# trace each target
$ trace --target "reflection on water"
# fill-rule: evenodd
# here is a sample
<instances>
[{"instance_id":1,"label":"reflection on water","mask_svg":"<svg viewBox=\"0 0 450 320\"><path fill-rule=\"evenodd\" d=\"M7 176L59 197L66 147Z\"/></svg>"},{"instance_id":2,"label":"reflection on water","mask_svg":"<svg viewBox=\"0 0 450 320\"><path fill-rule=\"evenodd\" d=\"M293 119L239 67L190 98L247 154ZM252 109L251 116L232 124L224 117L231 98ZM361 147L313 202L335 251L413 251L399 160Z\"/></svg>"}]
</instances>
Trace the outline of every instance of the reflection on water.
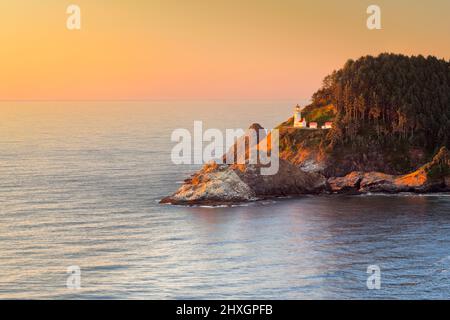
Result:
<instances>
[{"instance_id":1,"label":"reflection on water","mask_svg":"<svg viewBox=\"0 0 450 320\"><path fill-rule=\"evenodd\" d=\"M180 106L174 105L172 109L163 104L159 111L158 106L112 106L113 113L105 106L64 107L69 111L40 111L36 109L9 109L0 128L0 298L247 298L298 299L307 298L450 298L450 197L446 195L311 196L254 203L243 206L217 208L160 206L156 201L176 189L177 183L196 168L172 166L169 160L171 130L178 127L188 127L193 119L204 119L213 126L217 118L211 118L210 108L198 109L182 119L170 116ZM80 265L82 273L82 289L75 291L66 288L67 266ZM379 265L382 273L382 285L379 291L367 290L367 267L374 264ZM244 110L239 124L236 115L222 117L219 125L234 127L244 126L251 121L245 117L252 110ZM258 121L274 121L271 104L254 105L267 111L267 117Z\"/></svg>"}]
</instances>

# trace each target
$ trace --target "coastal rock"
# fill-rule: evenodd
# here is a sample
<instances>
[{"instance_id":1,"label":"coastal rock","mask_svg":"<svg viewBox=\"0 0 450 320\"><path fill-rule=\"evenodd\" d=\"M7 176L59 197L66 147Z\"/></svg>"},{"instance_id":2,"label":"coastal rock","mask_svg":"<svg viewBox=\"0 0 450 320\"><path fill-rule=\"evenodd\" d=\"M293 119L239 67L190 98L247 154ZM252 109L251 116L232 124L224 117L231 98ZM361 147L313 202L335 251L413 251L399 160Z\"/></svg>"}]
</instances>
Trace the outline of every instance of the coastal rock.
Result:
<instances>
[{"instance_id":1,"label":"coastal rock","mask_svg":"<svg viewBox=\"0 0 450 320\"><path fill-rule=\"evenodd\" d=\"M278 170L274 175L261 175L261 170L264 166L259 161L261 152L273 152L269 149L271 134L265 134L261 132L256 139L247 141L244 153L234 157L231 164L218 164L214 162L204 165L202 169L193 175L172 195L161 200L161 203L167 203L181 205L228 205L267 198L285 196L294 196L304 194L336 193L355 194L374 192L390 193L409 192L421 193L443 191L450 191L450 153L446 147L442 147L431 161L414 172L404 175L393 175L374 171L366 172L361 170L352 172L342 177L331 177L327 180L320 170L301 170L307 165L315 166L321 163L321 156L314 157L320 161L305 157L302 161L297 157L280 158ZM302 149L298 149L295 141L303 138L303 134L300 130L291 142L292 137L284 135L285 144L280 152L301 154ZM263 128L259 125L254 123L239 141L245 142L252 130L259 130ZM249 156L254 154L258 156L256 163L249 160ZM295 148L288 148L287 143L294 143ZM227 153L237 149L236 144ZM222 161L227 157L223 156Z\"/></svg>"},{"instance_id":2,"label":"coastal rock","mask_svg":"<svg viewBox=\"0 0 450 320\"><path fill-rule=\"evenodd\" d=\"M325 167L324 163L323 162L319 162L314 159L307 159L309 160L305 160L300 166L301 169L306 172L315 173L319 173L324 171Z\"/></svg>"},{"instance_id":3,"label":"coastal rock","mask_svg":"<svg viewBox=\"0 0 450 320\"><path fill-rule=\"evenodd\" d=\"M252 156L251 151L255 153L252 155L257 157L258 144L266 138L266 133L264 129L261 125L257 123L253 123L245 132L242 136L238 138L236 142L230 148L222 157L222 162L227 164L231 160L232 163L244 163ZM242 151L237 149L237 145L244 146L246 152L240 152Z\"/></svg>"},{"instance_id":4,"label":"coastal rock","mask_svg":"<svg viewBox=\"0 0 450 320\"><path fill-rule=\"evenodd\" d=\"M167 203L181 205L226 205L251 201L264 198L304 194L317 194L326 190L326 180L322 175L303 172L295 166L285 161L280 160L279 172L274 175L261 175L260 172L262 165L247 164L219 165L215 163L205 165L200 171L196 173L181 186L174 194L161 200L161 203Z\"/></svg>"},{"instance_id":5,"label":"coastal rock","mask_svg":"<svg viewBox=\"0 0 450 320\"><path fill-rule=\"evenodd\" d=\"M172 195L161 200L160 203L167 203L181 205L195 205L199 204L204 205L229 204L254 200L256 199L256 193L246 184L245 184L230 166L224 165L217 165L215 162L204 166L200 171L196 173L189 179L185 180L184 184Z\"/></svg>"},{"instance_id":6,"label":"coastal rock","mask_svg":"<svg viewBox=\"0 0 450 320\"><path fill-rule=\"evenodd\" d=\"M355 192L361 193L376 192L392 193L407 192L414 192L421 193L441 191L450 191L450 153L447 148L443 147L435 156L431 162L423 166L417 170L409 174L397 176L378 172L370 172L366 173L360 172L352 172L344 177L332 178L328 179L328 184L331 190L338 193Z\"/></svg>"},{"instance_id":7,"label":"coastal rock","mask_svg":"<svg viewBox=\"0 0 450 320\"><path fill-rule=\"evenodd\" d=\"M160 203L166 203L186 205L215 205L230 204L250 201L263 198L305 194L315 194L323 192L327 189L327 182L325 177L320 174L304 172L297 166L283 159L279 159L278 169L274 175L261 175L261 170L265 165L249 160L249 152L253 147L257 150L256 154L267 151L269 136L258 134L257 138L246 145L245 158L241 155L234 157L234 163L228 164L218 164L214 162L206 165L189 179L171 196L162 199ZM263 129L259 124L253 124L249 129L239 140L243 142L253 130L259 130ZM236 144L227 152L229 153L236 149ZM233 159L233 153L229 158ZM221 159L225 160L225 156Z\"/></svg>"},{"instance_id":8,"label":"coastal rock","mask_svg":"<svg viewBox=\"0 0 450 320\"><path fill-rule=\"evenodd\" d=\"M432 161L418 169L418 170L410 174L399 177L395 179L395 184L399 190L402 190L418 192L423 192L450 191L448 183L450 176L450 152L446 147L442 147L434 157Z\"/></svg>"},{"instance_id":9,"label":"coastal rock","mask_svg":"<svg viewBox=\"0 0 450 320\"><path fill-rule=\"evenodd\" d=\"M358 193L360 188L360 183L364 176L364 172L353 172L344 177L334 177L328 179L328 185L332 192L341 193Z\"/></svg>"},{"instance_id":10,"label":"coastal rock","mask_svg":"<svg viewBox=\"0 0 450 320\"><path fill-rule=\"evenodd\" d=\"M394 179L395 181L395 176L383 173L377 172L368 172L370 173L365 173L360 183L360 187L359 191L360 193L375 192L385 192L390 193L399 192L395 184Z\"/></svg>"},{"instance_id":11,"label":"coastal rock","mask_svg":"<svg viewBox=\"0 0 450 320\"><path fill-rule=\"evenodd\" d=\"M260 172L261 165L233 165L232 167L240 178L253 190L258 197L266 197L283 196L303 194L316 194L326 190L326 180L324 176L316 173L308 173L303 171L296 166L284 160L280 159L279 168L278 172L274 175L261 175Z\"/></svg>"}]
</instances>

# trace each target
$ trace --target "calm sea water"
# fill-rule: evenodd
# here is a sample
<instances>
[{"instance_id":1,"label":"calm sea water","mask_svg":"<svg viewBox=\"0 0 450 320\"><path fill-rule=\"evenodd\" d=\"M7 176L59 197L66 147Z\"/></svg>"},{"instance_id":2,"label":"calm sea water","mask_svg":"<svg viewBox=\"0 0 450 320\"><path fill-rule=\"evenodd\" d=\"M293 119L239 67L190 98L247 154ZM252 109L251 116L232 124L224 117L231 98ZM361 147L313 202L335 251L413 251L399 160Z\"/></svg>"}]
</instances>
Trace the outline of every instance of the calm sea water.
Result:
<instances>
[{"instance_id":1,"label":"calm sea water","mask_svg":"<svg viewBox=\"0 0 450 320\"><path fill-rule=\"evenodd\" d=\"M197 166L173 166L170 161L170 134L174 128L192 129L194 120L203 120L205 128L245 128L255 121L268 128L286 119L291 111L292 102L272 102L36 103L0 103L0 298L101 299L205 299L210 298L287 299L450 298L450 199L449 195L347 196L311 196L262 202L230 208L175 207L157 204L160 198L173 192ZM381 290L368 290L366 285L368 265L378 265L381 270ZM66 288L67 268L74 265L81 267L81 290Z\"/></svg>"}]
</instances>

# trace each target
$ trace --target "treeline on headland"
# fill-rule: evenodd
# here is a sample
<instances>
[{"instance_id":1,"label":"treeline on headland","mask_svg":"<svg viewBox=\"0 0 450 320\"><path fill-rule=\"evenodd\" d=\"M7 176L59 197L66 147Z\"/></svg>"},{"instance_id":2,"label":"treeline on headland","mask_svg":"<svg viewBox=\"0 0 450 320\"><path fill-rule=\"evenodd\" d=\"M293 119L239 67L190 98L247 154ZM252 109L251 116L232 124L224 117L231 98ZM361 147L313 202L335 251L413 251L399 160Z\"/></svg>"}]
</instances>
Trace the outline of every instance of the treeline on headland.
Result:
<instances>
[{"instance_id":1,"label":"treeline on headland","mask_svg":"<svg viewBox=\"0 0 450 320\"><path fill-rule=\"evenodd\" d=\"M334 127L327 136L327 141L321 146L333 151L342 146L348 153L360 150L389 148L394 152L408 151L404 147L419 147L430 156L442 146L450 147L450 62L435 57L411 56L392 54L382 54L376 57L366 56L355 61L349 60L342 69L335 71L324 79L323 85L312 97L312 104L306 108L310 112L333 104L335 110Z\"/></svg>"}]
</instances>

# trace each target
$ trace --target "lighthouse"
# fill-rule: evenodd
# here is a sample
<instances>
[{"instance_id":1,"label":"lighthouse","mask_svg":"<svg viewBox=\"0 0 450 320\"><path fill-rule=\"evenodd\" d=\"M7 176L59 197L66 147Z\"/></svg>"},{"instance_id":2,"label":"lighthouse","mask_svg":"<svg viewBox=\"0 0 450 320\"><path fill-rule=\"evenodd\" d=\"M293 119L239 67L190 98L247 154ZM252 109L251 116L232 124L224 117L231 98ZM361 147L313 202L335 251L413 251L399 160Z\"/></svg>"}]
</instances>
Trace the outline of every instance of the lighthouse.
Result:
<instances>
[{"instance_id":1,"label":"lighthouse","mask_svg":"<svg viewBox=\"0 0 450 320\"><path fill-rule=\"evenodd\" d=\"M303 119L301 114L302 108L298 105L297 105L294 110L294 127L303 128L307 127L306 126L306 119Z\"/></svg>"}]
</instances>

